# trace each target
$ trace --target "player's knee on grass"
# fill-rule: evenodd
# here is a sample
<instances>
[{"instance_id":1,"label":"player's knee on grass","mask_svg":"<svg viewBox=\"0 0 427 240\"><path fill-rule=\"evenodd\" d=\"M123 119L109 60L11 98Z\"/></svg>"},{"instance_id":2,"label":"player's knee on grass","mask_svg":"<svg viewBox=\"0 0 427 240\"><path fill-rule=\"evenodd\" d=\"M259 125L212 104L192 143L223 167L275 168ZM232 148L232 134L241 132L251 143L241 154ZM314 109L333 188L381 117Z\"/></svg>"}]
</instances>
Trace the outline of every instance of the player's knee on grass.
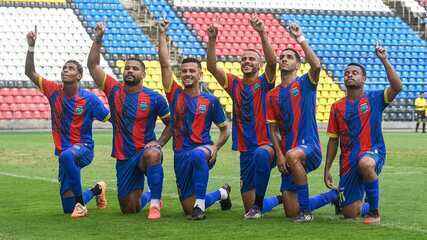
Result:
<instances>
[{"instance_id":1,"label":"player's knee on grass","mask_svg":"<svg viewBox=\"0 0 427 240\"><path fill-rule=\"evenodd\" d=\"M151 166L156 165L161 163L161 153L159 149L153 148L151 149L147 149L144 153L143 158L146 162L147 167L148 166Z\"/></svg>"},{"instance_id":2,"label":"player's knee on grass","mask_svg":"<svg viewBox=\"0 0 427 240\"><path fill-rule=\"evenodd\" d=\"M141 209L140 199L142 191L138 190L136 191L135 191L126 196L125 198L119 199L120 208L123 214L127 214L138 213Z\"/></svg>"},{"instance_id":3,"label":"player's knee on grass","mask_svg":"<svg viewBox=\"0 0 427 240\"><path fill-rule=\"evenodd\" d=\"M181 200L181 204L185 215L188 216L190 215L191 217L192 212L195 202L195 197L193 196L191 196L185 199Z\"/></svg>"},{"instance_id":4,"label":"player's knee on grass","mask_svg":"<svg viewBox=\"0 0 427 240\"><path fill-rule=\"evenodd\" d=\"M284 191L282 194L282 200L284 209L284 213L286 217L291 218L298 216L299 212L299 205L296 193L288 191Z\"/></svg>"},{"instance_id":5,"label":"player's knee on grass","mask_svg":"<svg viewBox=\"0 0 427 240\"><path fill-rule=\"evenodd\" d=\"M344 217L347 218L352 218L352 219L356 218L360 216L360 210L362 203L361 201L357 201L343 207L342 212Z\"/></svg>"},{"instance_id":6,"label":"player's knee on grass","mask_svg":"<svg viewBox=\"0 0 427 240\"><path fill-rule=\"evenodd\" d=\"M376 178L376 174L375 169L376 165L375 160L369 157L365 157L361 159L360 159L358 163L358 168L360 173L365 181L368 180L373 180Z\"/></svg>"}]
</instances>

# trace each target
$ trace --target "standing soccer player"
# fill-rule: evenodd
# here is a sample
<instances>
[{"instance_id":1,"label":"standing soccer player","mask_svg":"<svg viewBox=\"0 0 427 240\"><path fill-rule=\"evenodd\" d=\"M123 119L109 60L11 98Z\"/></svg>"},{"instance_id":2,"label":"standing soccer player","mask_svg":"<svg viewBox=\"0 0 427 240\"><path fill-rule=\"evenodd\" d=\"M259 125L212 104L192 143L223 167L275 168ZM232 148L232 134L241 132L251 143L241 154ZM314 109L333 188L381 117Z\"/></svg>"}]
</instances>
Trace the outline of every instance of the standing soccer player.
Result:
<instances>
[{"instance_id":1,"label":"standing soccer player","mask_svg":"<svg viewBox=\"0 0 427 240\"><path fill-rule=\"evenodd\" d=\"M231 188L227 183L216 191L206 194L209 176L209 170L214 166L218 150L224 145L229 136L227 129L227 121L223 110L217 98L207 93L201 93L200 88L200 81L202 77L202 71L201 64L197 59L191 58L185 58L180 66L182 80L184 87L179 86L172 78L173 74L171 69L170 60L166 39L166 30L169 24L165 19L160 25L159 52L163 86L167 96L171 111L171 124L173 131L174 168L175 172L178 191L182 207L186 216L194 220L200 220L205 218L205 213L207 208L216 202L220 201L222 211L231 209L231 203L230 194ZM214 144L210 136L210 130L213 122L219 129L219 138Z\"/></svg>"},{"instance_id":2,"label":"standing soccer player","mask_svg":"<svg viewBox=\"0 0 427 240\"><path fill-rule=\"evenodd\" d=\"M40 90L48 99L51 110L52 126L52 134L55 146L55 154L59 159L59 171L60 193L62 205L64 213L71 213L71 218L79 218L87 216L88 211L85 205L96 195L97 205L100 209L106 208L107 204L106 199L106 186L105 182L98 182L94 187L83 192L81 178L81 170L92 162L94 155L94 142L92 138L92 124L95 119L102 121L108 121L110 115L108 109L105 108L101 100L92 93L79 87L79 82L82 78L83 70L82 66L76 61L72 60L68 60L64 65L61 72L62 84L45 79L35 71L34 58L34 50L37 33L32 31L27 34L27 40L29 47L27 53L25 67L25 74Z\"/></svg>"},{"instance_id":3,"label":"standing soccer player","mask_svg":"<svg viewBox=\"0 0 427 240\"><path fill-rule=\"evenodd\" d=\"M161 149L167 142L171 136L169 125L170 116L168 106L164 97L149 88L143 87L142 82L145 76L145 66L143 62L137 59L127 59L123 75L124 83L119 82L111 76L106 74L99 65L100 59L100 50L105 27L103 23L98 23L95 30L95 38L88 59L88 68L96 84L107 96L112 115L111 120L113 127L113 145L112 156L117 159L116 168L118 195L121 211L125 213L134 213L139 212L149 200L150 206L147 219L160 219L161 198L163 183L162 153ZM158 116L166 126L157 141L154 130ZM145 174L150 190L143 193L144 183Z\"/></svg>"},{"instance_id":4,"label":"standing soccer player","mask_svg":"<svg viewBox=\"0 0 427 240\"><path fill-rule=\"evenodd\" d=\"M260 54L255 49L246 49L241 56L241 70L243 73L243 80L217 67L215 50L216 40L218 33L218 26L215 24L211 25L208 30L209 39L208 46L207 66L209 71L232 98L233 102L233 132L233 142L232 149L240 152L240 167L241 193L245 211L244 217L248 219L261 218L263 213L270 211L281 202L281 196L276 196L264 199L264 196L267 188L271 170L274 165L274 150L270 143L266 120L266 104L265 99L267 92L273 88L275 84L276 64L276 58L265 31L264 23L254 14L249 21L254 29L260 36L265 57L267 63L264 74L259 75L259 69L261 68L262 62Z\"/></svg>"},{"instance_id":5,"label":"standing soccer player","mask_svg":"<svg viewBox=\"0 0 427 240\"><path fill-rule=\"evenodd\" d=\"M364 84L366 80L366 72L364 66L356 63L349 63L344 73L344 82L347 89L346 96L334 103L331 107L328 129L329 140L327 148L326 161L324 172L324 181L327 187L334 188L333 180L330 173L330 169L337 153L338 143L340 143L341 154L340 159L340 177L339 188L344 190L343 215L347 218L355 218L362 215L366 224L380 224L379 203L379 187L378 178L386 158L386 150L382 133L382 114L384 110L402 89L402 84L400 78L388 60L386 50L378 45L375 50L377 56L385 67L390 87L377 91L364 91Z\"/></svg>"},{"instance_id":6,"label":"standing soccer player","mask_svg":"<svg viewBox=\"0 0 427 240\"><path fill-rule=\"evenodd\" d=\"M424 96L424 93L421 92L417 98L416 98L414 103L415 107L416 126L415 131L416 132L418 132L418 129L421 122L422 124L422 132L425 133L425 128L426 124L425 120L426 116L427 102Z\"/></svg>"},{"instance_id":7,"label":"standing soccer player","mask_svg":"<svg viewBox=\"0 0 427 240\"><path fill-rule=\"evenodd\" d=\"M320 167L322 156L316 120L316 93L321 67L321 62L309 45L302 32L301 28L293 22L289 27L289 34L302 46L307 62L311 65L308 73L298 77L297 73L301 64L301 58L297 51L291 48L283 49L279 57L279 64L281 72L281 84L267 94L267 119L270 129L271 137L277 156L277 166L282 175L282 183L281 188L284 208L286 216L293 218L295 222L310 222L313 218L311 211L332 202L337 200L338 192L333 190L309 199L309 191L306 174Z\"/></svg>"}]
</instances>

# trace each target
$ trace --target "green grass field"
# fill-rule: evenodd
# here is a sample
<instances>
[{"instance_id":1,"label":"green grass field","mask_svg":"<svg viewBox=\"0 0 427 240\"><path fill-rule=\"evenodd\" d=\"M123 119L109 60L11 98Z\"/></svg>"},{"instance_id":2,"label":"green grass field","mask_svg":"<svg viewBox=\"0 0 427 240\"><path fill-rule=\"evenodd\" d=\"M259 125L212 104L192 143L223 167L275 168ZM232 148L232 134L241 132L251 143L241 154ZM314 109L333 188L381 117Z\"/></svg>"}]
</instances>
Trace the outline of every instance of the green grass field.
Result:
<instances>
[{"instance_id":1,"label":"green grass field","mask_svg":"<svg viewBox=\"0 0 427 240\"><path fill-rule=\"evenodd\" d=\"M116 183L114 161L110 156L111 146L111 132L99 132L95 134L96 145L94 162L83 171L83 186L91 186L95 181L103 179L109 184L110 190L108 194L109 206L106 210L97 210L94 201L89 204L89 217L79 220L72 220L69 215L64 215L60 206L57 178L57 161L52 152L53 146L50 132L34 133L1 133L0 134L0 239L167 239L291 239L427 239L427 181L427 135L407 133L386 133L385 138L388 151L388 157L380 179L382 224L378 226L365 226L360 221L344 220L334 215L333 206L327 206L315 212L315 221L309 224L297 225L284 218L281 206L276 208L259 221L245 221L242 217L243 212L239 191L239 169L238 154L230 150L230 140L219 154L218 161L210 176L209 189L213 190L227 182L232 185L233 209L227 212L221 212L218 206L212 206L208 211L207 220L198 222L189 221L184 218L178 201L174 176L171 146L166 147L164 162L165 173L164 190L164 207L161 220L156 222L146 221L146 209L139 214L129 215L122 215L119 210L115 188ZM325 190L322 177L323 166L309 176L311 194L316 194ZM280 179L277 169L273 169L269 190L269 194L278 194ZM327 141L325 133L321 133L323 145ZM337 159L333 171L337 174Z\"/></svg>"}]
</instances>

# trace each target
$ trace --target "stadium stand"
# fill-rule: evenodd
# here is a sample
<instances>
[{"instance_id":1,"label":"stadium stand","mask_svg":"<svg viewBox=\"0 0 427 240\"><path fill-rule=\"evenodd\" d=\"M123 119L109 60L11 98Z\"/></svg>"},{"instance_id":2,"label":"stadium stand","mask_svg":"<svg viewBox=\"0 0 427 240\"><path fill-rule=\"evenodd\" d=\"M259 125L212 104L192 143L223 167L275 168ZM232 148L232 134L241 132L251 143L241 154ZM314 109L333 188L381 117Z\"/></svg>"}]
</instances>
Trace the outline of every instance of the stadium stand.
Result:
<instances>
[{"instance_id":1,"label":"stadium stand","mask_svg":"<svg viewBox=\"0 0 427 240\"><path fill-rule=\"evenodd\" d=\"M44 7L39 7L33 2L32 7L22 7L0 6L0 80L2 84L0 90L0 119L45 119L50 118L50 110L46 99L32 84L25 75L24 68L26 52L28 47L24 36L37 25L38 34L35 55L36 70L48 79L59 81L62 67L65 61L69 59L74 59L80 62L84 68L83 83L88 86L92 81L85 64L91 41L89 36L72 10L55 4L48 8ZM102 58L101 63L108 73L113 74L106 61ZM61 1L39 1L44 5L51 2L57 3ZM102 98L106 102L102 94L98 93Z\"/></svg>"}]
</instances>

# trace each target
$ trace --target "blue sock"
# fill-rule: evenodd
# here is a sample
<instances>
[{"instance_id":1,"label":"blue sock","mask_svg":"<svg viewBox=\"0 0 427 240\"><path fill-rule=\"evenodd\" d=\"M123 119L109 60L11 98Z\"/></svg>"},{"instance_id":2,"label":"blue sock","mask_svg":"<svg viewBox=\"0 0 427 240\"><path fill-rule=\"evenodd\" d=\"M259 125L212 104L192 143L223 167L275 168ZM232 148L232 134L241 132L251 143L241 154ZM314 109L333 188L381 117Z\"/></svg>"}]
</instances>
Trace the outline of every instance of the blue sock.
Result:
<instances>
[{"instance_id":1,"label":"blue sock","mask_svg":"<svg viewBox=\"0 0 427 240\"><path fill-rule=\"evenodd\" d=\"M298 200L300 209L300 212L310 212L309 197L308 183L303 185L295 185L296 187L296 191L298 196Z\"/></svg>"},{"instance_id":2,"label":"blue sock","mask_svg":"<svg viewBox=\"0 0 427 240\"><path fill-rule=\"evenodd\" d=\"M270 166L270 155L269 153L266 149L259 147L255 150L253 157L254 158L256 163L254 181L256 198L255 196L255 205L256 205L262 209L264 209L263 206L264 198L265 194L268 184L270 176L271 169Z\"/></svg>"},{"instance_id":3,"label":"blue sock","mask_svg":"<svg viewBox=\"0 0 427 240\"><path fill-rule=\"evenodd\" d=\"M73 153L71 149L69 149L63 152L62 152L59 158L60 163L63 165L70 183L71 190L76 198L78 198L82 196L82 192L81 179L80 169L75 162L75 158Z\"/></svg>"},{"instance_id":4,"label":"blue sock","mask_svg":"<svg viewBox=\"0 0 427 240\"><path fill-rule=\"evenodd\" d=\"M93 198L95 196L89 187L84 193L83 191L83 198L84 204L86 204L90 202Z\"/></svg>"},{"instance_id":5,"label":"blue sock","mask_svg":"<svg viewBox=\"0 0 427 240\"><path fill-rule=\"evenodd\" d=\"M263 204L262 212L263 214L269 212L278 205L279 205L279 201L276 195L271 197L267 198L264 199Z\"/></svg>"},{"instance_id":6,"label":"blue sock","mask_svg":"<svg viewBox=\"0 0 427 240\"><path fill-rule=\"evenodd\" d=\"M220 200L221 200L221 195L219 190L216 190L216 191L206 194L205 201L205 206L206 210L208 208L216 202Z\"/></svg>"},{"instance_id":7,"label":"blue sock","mask_svg":"<svg viewBox=\"0 0 427 240\"><path fill-rule=\"evenodd\" d=\"M338 192L335 190L330 190L330 191L323 193L319 194L309 198L309 200L310 210L312 211L322 207L334 201L338 198Z\"/></svg>"},{"instance_id":8,"label":"blue sock","mask_svg":"<svg viewBox=\"0 0 427 240\"><path fill-rule=\"evenodd\" d=\"M194 162L194 166L195 166L193 178L194 182L194 188L195 198L198 199L205 199L206 195L206 191L208 182L209 174L209 167L206 159L206 155L204 151L202 150L196 149L198 150L193 150L192 157Z\"/></svg>"},{"instance_id":9,"label":"blue sock","mask_svg":"<svg viewBox=\"0 0 427 240\"><path fill-rule=\"evenodd\" d=\"M379 206L379 186L378 179L373 180L375 181L369 182L365 182L364 184L366 193L366 197L367 201L369 203L370 209L368 210L372 211L377 210Z\"/></svg>"},{"instance_id":10,"label":"blue sock","mask_svg":"<svg viewBox=\"0 0 427 240\"><path fill-rule=\"evenodd\" d=\"M370 207L369 203L366 203L362 204L362 205L360 209L360 216L363 217L369 212L370 208Z\"/></svg>"},{"instance_id":11,"label":"blue sock","mask_svg":"<svg viewBox=\"0 0 427 240\"><path fill-rule=\"evenodd\" d=\"M142 210L151 199L151 192L149 191L147 191L142 194L140 200L141 208Z\"/></svg>"},{"instance_id":12,"label":"blue sock","mask_svg":"<svg viewBox=\"0 0 427 240\"><path fill-rule=\"evenodd\" d=\"M74 196L68 197L63 197L61 194L61 200L64 214L65 213L72 213L74 209L75 203L76 203L75 200Z\"/></svg>"},{"instance_id":13,"label":"blue sock","mask_svg":"<svg viewBox=\"0 0 427 240\"><path fill-rule=\"evenodd\" d=\"M147 182L151 192L151 198L154 199L161 199L162 190L163 186L163 176L164 178L163 168L161 164L160 163L155 165L147 167Z\"/></svg>"}]
</instances>

